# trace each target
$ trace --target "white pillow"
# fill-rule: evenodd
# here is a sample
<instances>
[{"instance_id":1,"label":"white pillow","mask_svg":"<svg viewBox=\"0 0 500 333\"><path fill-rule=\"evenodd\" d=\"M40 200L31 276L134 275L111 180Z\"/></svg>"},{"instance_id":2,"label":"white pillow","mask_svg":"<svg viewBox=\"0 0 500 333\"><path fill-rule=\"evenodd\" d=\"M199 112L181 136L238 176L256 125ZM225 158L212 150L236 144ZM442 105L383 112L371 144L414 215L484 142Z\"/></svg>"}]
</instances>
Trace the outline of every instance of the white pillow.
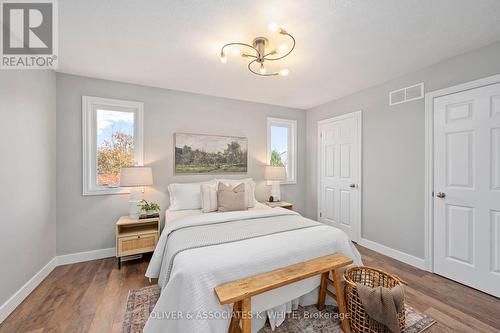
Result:
<instances>
[{"instance_id":1,"label":"white pillow","mask_svg":"<svg viewBox=\"0 0 500 333\"><path fill-rule=\"evenodd\" d=\"M255 198L255 190L256 184L252 178L245 178L243 179L216 179L216 181L224 183L226 185L236 185L240 183L244 183L245 185L245 189L246 195L248 198L248 207L250 208L254 207L256 202L257 202Z\"/></svg>"},{"instance_id":2,"label":"white pillow","mask_svg":"<svg viewBox=\"0 0 500 333\"><path fill-rule=\"evenodd\" d=\"M168 188L170 199L170 205L169 210L173 211L174 210L201 209L201 190L200 188L201 184L205 184L215 182L210 180L210 182L186 183L174 183L169 185Z\"/></svg>"},{"instance_id":3,"label":"white pillow","mask_svg":"<svg viewBox=\"0 0 500 333\"><path fill-rule=\"evenodd\" d=\"M218 183L217 181L212 182L214 183L201 184L201 207L203 213L207 213L217 211L218 207L217 193Z\"/></svg>"}]
</instances>

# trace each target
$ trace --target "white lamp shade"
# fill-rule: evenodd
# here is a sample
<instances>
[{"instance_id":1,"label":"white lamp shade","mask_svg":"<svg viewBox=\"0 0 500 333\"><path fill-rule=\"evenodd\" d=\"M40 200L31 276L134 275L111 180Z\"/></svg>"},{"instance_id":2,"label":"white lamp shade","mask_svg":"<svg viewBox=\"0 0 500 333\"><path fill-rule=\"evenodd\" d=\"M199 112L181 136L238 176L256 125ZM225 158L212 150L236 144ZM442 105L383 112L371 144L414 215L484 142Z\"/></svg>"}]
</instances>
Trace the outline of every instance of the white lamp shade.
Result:
<instances>
[{"instance_id":1,"label":"white lamp shade","mask_svg":"<svg viewBox=\"0 0 500 333\"><path fill-rule=\"evenodd\" d=\"M149 167L122 167L120 175L120 186L125 187L148 186L153 185L152 169Z\"/></svg>"},{"instance_id":2,"label":"white lamp shade","mask_svg":"<svg viewBox=\"0 0 500 333\"><path fill-rule=\"evenodd\" d=\"M266 166L265 169L265 179L271 181L278 181L285 180L286 178L286 171L285 167L277 166Z\"/></svg>"}]
</instances>

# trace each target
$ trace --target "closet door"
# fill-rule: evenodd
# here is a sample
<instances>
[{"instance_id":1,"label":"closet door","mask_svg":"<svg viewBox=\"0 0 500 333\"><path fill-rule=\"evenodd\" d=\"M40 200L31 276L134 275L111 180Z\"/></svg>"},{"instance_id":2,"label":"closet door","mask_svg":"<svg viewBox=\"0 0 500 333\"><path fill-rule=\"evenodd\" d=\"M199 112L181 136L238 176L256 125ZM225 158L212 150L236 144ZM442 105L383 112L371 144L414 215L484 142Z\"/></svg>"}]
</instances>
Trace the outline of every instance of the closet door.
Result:
<instances>
[{"instance_id":1,"label":"closet door","mask_svg":"<svg viewBox=\"0 0 500 333\"><path fill-rule=\"evenodd\" d=\"M496 296L500 298L500 106L500 83L440 97L434 100L434 272Z\"/></svg>"}]
</instances>

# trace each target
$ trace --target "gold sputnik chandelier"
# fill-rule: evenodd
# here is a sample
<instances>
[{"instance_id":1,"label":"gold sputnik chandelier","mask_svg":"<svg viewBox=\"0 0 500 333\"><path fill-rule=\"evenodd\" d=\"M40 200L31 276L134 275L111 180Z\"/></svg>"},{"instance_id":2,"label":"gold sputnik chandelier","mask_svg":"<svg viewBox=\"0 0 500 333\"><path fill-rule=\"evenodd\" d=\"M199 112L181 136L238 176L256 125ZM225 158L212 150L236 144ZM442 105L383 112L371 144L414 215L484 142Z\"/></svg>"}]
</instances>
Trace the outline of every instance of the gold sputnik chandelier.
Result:
<instances>
[{"instance_id":1,"label":"gold sputnik chandelier","mask_svg":"<svg viewBox=\"0 0 500 333\"><path fill-rule=\"evenodd\" d=\"M295 48L295 38L285 30L279 27L272 22L269 26L269 30L272 32L276 32L289 38L292 43L291 47L286 44L282 44L275 48L269 48L269 40L265 37L256 37L253 41L252 45L240 42L234 42L226 44L221 48L220 59L222 63L227 63L227 50L231 51L234 55L252 59L248 64L249 71L256 75L265 77L270 76L286 76L289 74L289 70L285 68L274 72L268 73L265 64L266 61L275 61L280 60L288 56ZM248 50L249 52L242 51L243 48Z\"/></svg>"}]
</instances>

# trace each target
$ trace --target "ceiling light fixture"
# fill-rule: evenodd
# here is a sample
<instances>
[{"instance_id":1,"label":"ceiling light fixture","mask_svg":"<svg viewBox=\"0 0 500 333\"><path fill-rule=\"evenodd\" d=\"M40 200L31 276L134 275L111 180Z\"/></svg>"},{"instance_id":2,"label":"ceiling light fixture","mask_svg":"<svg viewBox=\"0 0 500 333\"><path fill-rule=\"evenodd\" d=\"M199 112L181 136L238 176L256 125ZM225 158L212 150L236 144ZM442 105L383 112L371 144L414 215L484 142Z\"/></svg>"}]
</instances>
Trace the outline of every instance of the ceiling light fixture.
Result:
<instances>
[{"instance_id":1,"label":"ceiling light fixture","mask_svg":"<svg viewBox=\"0 0 500 333\"><path fill-rule=\"evenodd\" d=\"M226 47L230 51L232 51L235 56L240 56L246 58L254 58L250 63L249 62L247 67L253 74L261 76L286 76L290 73L288 69L281 69L280 71L269 73L264 65L265 61L273 61L280 60L288 56L295 49L295 38L283 29L278 27L274 22L269 25L269 30L272 32L277 32L290 38L293 44L290 48L287 44L282 44L276 49L269 49L269 42L267 38L263 37L256 37L253 41L252 45L239 42L234 42L226 44L221 48L220 57L222 63L227 63L227 56ZM246 53L240 50L241 47L252 48L251 53ZM256 70L254 65L260 65L258 70Z\"/></svg>"}]
</instances>

